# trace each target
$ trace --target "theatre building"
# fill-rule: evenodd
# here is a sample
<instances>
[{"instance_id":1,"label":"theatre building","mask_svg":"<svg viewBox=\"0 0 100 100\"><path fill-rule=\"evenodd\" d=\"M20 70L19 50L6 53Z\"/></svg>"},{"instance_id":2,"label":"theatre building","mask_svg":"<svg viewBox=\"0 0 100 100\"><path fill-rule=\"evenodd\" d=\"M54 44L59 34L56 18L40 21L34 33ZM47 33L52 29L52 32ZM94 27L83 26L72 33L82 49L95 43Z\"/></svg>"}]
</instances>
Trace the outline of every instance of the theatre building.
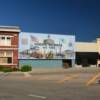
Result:
<instances>
[{"instance_id":1,"label":"theatre building","mask_svg":"<svg viewBox=\"0 0 100 100\"><path fill-rule=\"evenodd\" d=\"M9 67L17 67L18 65L18 43L19 39L18 38L20 30L18 27L12 26L14 27L10 26L9 27L7 26L0 26L0 65L6 66Z\"/></svg>"}]
</instances>

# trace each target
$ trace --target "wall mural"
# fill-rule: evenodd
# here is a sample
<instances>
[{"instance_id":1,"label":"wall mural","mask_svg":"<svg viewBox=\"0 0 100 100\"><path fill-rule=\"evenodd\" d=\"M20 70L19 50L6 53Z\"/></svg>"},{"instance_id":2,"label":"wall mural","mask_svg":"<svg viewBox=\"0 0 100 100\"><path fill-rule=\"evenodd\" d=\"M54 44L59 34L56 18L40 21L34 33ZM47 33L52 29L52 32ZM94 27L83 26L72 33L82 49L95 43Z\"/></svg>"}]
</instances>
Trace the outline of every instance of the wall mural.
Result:
<instances>
[{"instance_id":1,"label":"wall mural","mask_svg":"<svg viewBox=\"0 0 100 100\"><path fill-rule=\"evenodd\" d=\"M49 34L31 33L23 32L19 34L19 59L75 59L75 36L69 35L61 35Z\"/></svg>"}]
</instances>

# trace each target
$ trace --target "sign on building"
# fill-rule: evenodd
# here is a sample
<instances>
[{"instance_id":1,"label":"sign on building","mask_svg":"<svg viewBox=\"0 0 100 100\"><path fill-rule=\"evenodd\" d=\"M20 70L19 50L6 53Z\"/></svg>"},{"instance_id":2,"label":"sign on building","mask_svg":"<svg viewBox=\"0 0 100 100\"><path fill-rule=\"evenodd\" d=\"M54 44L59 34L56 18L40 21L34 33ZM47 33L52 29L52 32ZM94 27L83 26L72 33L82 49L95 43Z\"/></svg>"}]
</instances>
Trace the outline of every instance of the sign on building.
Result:
<instances>
[{"instance_id":1,"label":"sign on building","mask_svg":"<svg viewBox=\"0 0 100 100\"><path fill-rule=\"evenodd\" d=\"M19 39L19 58L22 59L75 59L75 36L69 35L61 35L49 34L33 33L22 32L21 34L20 32Z\"/></svg>"}]
</instances>

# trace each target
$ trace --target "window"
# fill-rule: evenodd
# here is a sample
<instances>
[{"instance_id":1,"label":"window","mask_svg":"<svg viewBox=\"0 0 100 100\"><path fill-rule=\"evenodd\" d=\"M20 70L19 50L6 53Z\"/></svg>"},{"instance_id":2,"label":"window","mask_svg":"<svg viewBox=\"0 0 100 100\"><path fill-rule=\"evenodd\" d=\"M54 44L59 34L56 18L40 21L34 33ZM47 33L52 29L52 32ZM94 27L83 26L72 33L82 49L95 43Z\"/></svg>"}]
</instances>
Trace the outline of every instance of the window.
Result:
<instances>
[{"instance_id":1,"label":"window","mask_svg":"<svg viewBox=\"0 0 100 100\"><path fill-rule=\"evenodd\" d=\"M13 58L12 51L0 51L0 64L12 64L13 63L12 60Z\"/></svg>"},{"instance_id":2,"label":"window","mask_svg":"<svg viewBox=\"0 0 100 100\"><path fill-rule=\"evenodd\" d=\"M11 37L7 36L1 36L0 39L0 46L10 46L11 44Z\"/></svg>"},{"instance_id":3,"label":"window","mask_svg":"<svg viewBox=\"0 0 100 100\"><path fill-rule=\"evenodd\" d=\"M0 58L0 64L11 64L12 62L12 57L3 57L5 58L1 57Z\"/></svg>"},{"instance_id":4,"label":"window","mask_svg":"<svg viewBox=\"0 0 100 100\"><path fill-rule=\"evenodd\" d=\"M0 64L4 64L7 63L7 58L4 58L0 57Z\"/></svg>"},{"instance_id":5,"label":"window","mask_svg":"<svg viewBox=\"0 0 100 100\"><path fill-rule=\"evenodd\" d=\"M12 57L12 51L0 51L0 57Z\"/></svg>"},{"instance_id":6,"label":"window","mask_svg":"<svg viewBox=\"0 0 100 100\"><path fill-rule=\"evenodd\" d=\"M0 51L0 57L4 57L5 56L5 52L4 51Z\"/></svg>"},{"instance_id":7,"label":"window","mask_svg":"<svg viewBox=\"0 0 100 100\"><path fill-rule=\"evenodd\" d=\"M6 54L7 57L12 57L12 52L11 51L7 51Z\"/></svg>"},{"instance_id":8,"label":"window","mask_svg":"<svg viewBox=\"0 0 100 100\"><path fill-rule=\"evenodd\" d=\"M5 37L0 37L0 44L1 46L5 45Z\"/></svg>"},{"instance_id":9,"label":"window","mask_svg":"<svg viewBox=\"0 0 100 100\"><path fill-rule=\"evenodd\" d=\"M2 40L6 39L4 38L6 37L1 37Z\"/></svg>"},{"instance_id":10,"label":"window","mask_svg":"<svg viewBox=\"0 0 100 100\"><path fill-rule=\"evenodd\" d=\"M7 37L6 41L6 45L9 46L11 45L11 37Z\"/></svg>"},{"instance_id":11,"label":"window","mask_svg":"<svg viewBox=\"0 0 100 100\"><path fill-rule=\"evenodd\" d=\"M7 40L10 40L12 38L8 37L7 36Z\"/></svg>"},{"instance_id":12,"label":"window","mask_svg":"<svg viewBox=\"0 0 100 100\"><path fill-rule=\"evenodd\" d=\"M8 57L8 58L7 61L8 59L7 63L12 63L12 57Z\"/></svg>"}]
</instances>

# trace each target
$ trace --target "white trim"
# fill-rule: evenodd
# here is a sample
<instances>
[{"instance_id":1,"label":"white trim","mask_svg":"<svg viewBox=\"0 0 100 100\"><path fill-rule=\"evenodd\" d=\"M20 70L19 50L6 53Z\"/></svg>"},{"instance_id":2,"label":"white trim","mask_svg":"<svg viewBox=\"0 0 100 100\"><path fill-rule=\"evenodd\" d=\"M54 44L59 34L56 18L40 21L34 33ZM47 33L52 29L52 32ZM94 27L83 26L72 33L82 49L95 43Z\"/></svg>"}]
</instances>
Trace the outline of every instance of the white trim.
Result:
<instances>
[{"instance_id":1,"label":"white trim","mask_svg":"<svg viewBox=\"0 0 100 100\"><path fill-rule=\"evenodd\" d=\"M18 50L18 48L0 48L0 50Z\"/></svg>"},{"instance_id":2,"label":"white trim","mask_svg":"<svg viewBox=\"0 0 100 100\"><path fill-rule=\"evenodd\" d=\"M4 31L13 32L19 32L22 31L18 28L20 27L15 26L0 26L0 31Z\"/></svg>"},{"instance_id":3,"label":"white trim","mask_svg":"<svg viewBox=\"0 0 100 100\"><path fill-rule=\"evenodd\" d=\"M9 64L5 63L6 64L1 64L0 62L0 65L19 65L17 64L12 64L14 63Z\"/></svg>"},{"instance_id":4,"label":"white trim","mask_svg":"<svg viewBox=\"0 0 100 100\"><path fill-rule=\"evenodd\" d=\"M7 35L1 35L0 33L0 37L13 37L15 36Z\"/></svg>"},{"instance_id":5,"label":"white trim","mask_svg":"<svg viewBox=\"0 0 100 100\"><path fill-rule=\"evenodd\" d=\"M12 45L10 46L15 46L15 47L19 45Z\"/></svg>"},{"instance_id":6,"label":"white trim","mask_svg":"<svg viewBox=\"0 0 100 100\"><path fill-rule=\"evenodd\" d=\"M16 32L20 32L20 30L14 29L0 29L0 31L12 32ZM12 33L12 34L13 34L14 33Z\"/></svg>"},{"instance_id":7,"label":"white trim","mask_svg":"<svg viewBox=\"0 0 100 100\"><path fill-rule=\"evenodd\" d=\"M0 47L3 46L7 47L11 47L12 46L17 47L19 45L12 45L8 46L7 44L7 46L3 45L0 45Z\"/></svg>"},{"instance_id":8,"label":"white trim","mask_svg":"<svg viewBox=\"0 0 100 100\"><path fill-rule=\"evenodd\" d=\"M4 57L6 57L6 51L2 51L4 52Z\"/></svg>"}]
</instances>

